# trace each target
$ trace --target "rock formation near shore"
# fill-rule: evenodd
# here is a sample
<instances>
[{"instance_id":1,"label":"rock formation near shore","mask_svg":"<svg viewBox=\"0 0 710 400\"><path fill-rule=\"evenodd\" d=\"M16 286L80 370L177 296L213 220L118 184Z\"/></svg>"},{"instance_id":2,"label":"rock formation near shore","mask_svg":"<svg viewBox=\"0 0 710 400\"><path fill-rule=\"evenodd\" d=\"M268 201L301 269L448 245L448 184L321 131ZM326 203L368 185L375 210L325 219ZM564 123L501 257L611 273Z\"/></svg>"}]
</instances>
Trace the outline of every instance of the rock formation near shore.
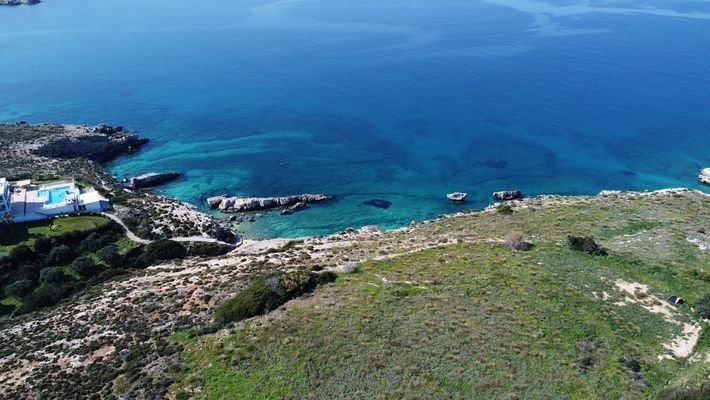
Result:
<instances>
[{"instance_id":1,"label":"rock formation near shore","mask_svg":"<svg viewBox=\"0 0 710 400\"><path fill-rule=\"evenodd\" d=\"M710 185L710 168L705 168L703 169L702 169L698 177L699 181L702 183Z\"/></svg>"},{"instance_id":2,"label":"rock formation near shore","mask_svg":"<svg viewBox=\"0 0 710 400\"><path fill-rule=\"evenodd\" d=\"M65 126L65 130L61 137L48 138L32 151L36 154L44 157L63 158L85 158L102 162L108 161L123 153L135 151L149 140L127 132L121 127L113 127L106 125L100 125L95 127L73 126Z\"/></svg>"},{"instance_id":3,"label":"rock formation near shore","mask_svg":"<svg viewBox=\"0 0 710 400\"><path fill-rule=\"evenodd\" d=\"M498 201L508 201L522 198L523 196L521 191L517 190L513 191L502 191L494 192L493 195L494 199Z\"/></svg>"},{"instance_id":4,"label":"rock formation near shore","mask_svg":"<svg viewBox=\"0 0 710 400\"><path fill-rule=\"evenodd\" d=\"M319 202L331 199L331 196L324 194L303 194L299 195L278 197L229 197L225 195L207 198L207 202L210 208L216 208L225 213L236 212L258 211L283 207L287 207L292 206L298 203L312 203Z\"/></svg>"},{"instance_id":5,"label":"rock formation near shore","mask_svg":"<svg viewBox=\"0 0 710 400\"><path fill-rule=\"evenodd\" d=\"M0 0L0 6L10 6L29 5L33 5L37 4L41 2L41 0Z\"/></svg>"}]
</instances>

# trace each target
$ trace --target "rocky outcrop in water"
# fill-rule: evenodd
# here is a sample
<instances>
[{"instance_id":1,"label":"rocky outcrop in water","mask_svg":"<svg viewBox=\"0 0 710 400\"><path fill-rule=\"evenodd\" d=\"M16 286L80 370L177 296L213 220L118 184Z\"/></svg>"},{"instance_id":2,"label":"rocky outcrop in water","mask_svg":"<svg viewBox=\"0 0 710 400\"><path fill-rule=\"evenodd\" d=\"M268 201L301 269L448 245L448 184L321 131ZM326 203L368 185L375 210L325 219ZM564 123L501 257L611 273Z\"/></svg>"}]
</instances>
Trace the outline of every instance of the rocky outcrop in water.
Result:
<instances>
[{"instance_id":1,"label":"rocky outcrop in water","mask_svg":"<svg viewBox=\"0 0 710 400\"><path fill-rule=\"evenodd\" d=\"M139 189L157 186L174 180L180 177L181 173L179 172L171 172L161 173L151 172L143 175L132 177L129 179L124 179L123 182L125 186L131 189Z\"/></svg>"},{"instance_id":2,"label":"rocky outcrop in water","mask_svg":"<svg viewBox=\"0 0 710 400\"><path fill-rule=\"evenodd\" d=\"M282 216L283 215L290 215L307 208L307 204L303 202L298 202L293 205L288 207L281 211Z\"/></svg>"},{"instance_id":3,"label":"rocky outcrop in water","mask_svg":"<svg viewBox=\"0 0 710 400\"><path fill-rule=\"evenodd\" d=\"M149 141L148 140L126 132L123 127L113 127L106 125L100 125L95 127L75 126L65 126L62 136L46 138L33 152L40 156L56 158L85 158L105 163L123 153L135 151Z\"/></svg>"},{"instance_id":4,"label":"rocky outcrop in water","mask_svg":"<svg viewBox=\"0 0 710 400\"><path fill-rule=\"evenodd\" d=\"M494 192L493 195L494 199L498 201L508 201L512 200L521 199L523 196L521 191L516 190L514 191L502 191Z\"/></svg>"},{"instance_id":5,"label":"rocky outcrop in water","mask_svg":"<svg viewBox=\"0 0 710 400\"><path fill-rule=\"evenodd\" d=\"M710 185L710 168L705 168L703 169L702 169L698 177L699 181L702 183Z\"/></svg>"},{"instance_id":6,"label":"rocky outcrop in water","mask_svg":"<svg viewBox=\"0 0 710 400\"><path fill-rule=\"evenodd\" d=\"M236 212L258 211L284 207L294 206L298 203L311 203L320 202L331 199L331 196L324 194L302 194L300 195L277 197L229 197L225 195L208 198L207 202L210 208L217 209L225 213Z\"/></svg>"},{"instance_id":7,"label":"rocky outcrop in water","mask_svg":"<svg viewBox=\"0 0 710 400\"><path fill-rule=\"evenodd\" d=\"M41 0L0 0L0 6L10 6L29 5L33 5L37 4L41 2Z\"/></svg>"}]
</instances>

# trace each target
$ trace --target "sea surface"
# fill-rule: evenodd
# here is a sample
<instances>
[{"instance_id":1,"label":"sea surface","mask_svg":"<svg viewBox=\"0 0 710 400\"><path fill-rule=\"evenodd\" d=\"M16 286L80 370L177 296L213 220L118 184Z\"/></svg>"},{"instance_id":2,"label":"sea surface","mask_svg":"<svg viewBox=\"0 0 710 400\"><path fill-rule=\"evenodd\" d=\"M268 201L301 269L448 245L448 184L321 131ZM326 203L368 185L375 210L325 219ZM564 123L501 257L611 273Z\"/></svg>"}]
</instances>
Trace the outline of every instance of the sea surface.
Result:
<instances>
[{"instance_id":1,"label":"sea surface","mask_svg":"<svg viewBox=\"0 0 710 400\"><path fill-rule=\"evenodd\" d=\"M519 189L525 193L594 194L603 189L643 190L678 186L700 188L695 179L700 166L710 166L710 2L666 0L616 1L450 0L210 0L46 0L38 6L0 8L0 121L54 122L122 125L152 140L142 152L114 161L109 167L118 178L151 171L183 171L186 177L158 191L204 207L205 196L225 193L262 196L323 192L335 195L337 200L288 216L265 212L238 229L249 238L315 235L372 224L391 228L465 208L488 206L494 190ZM468 191L470 200L465 206L450 205L443 196L452 191ZM389 209L363 205L372 198L390 201Z\"/></svg>"}]
</instances>

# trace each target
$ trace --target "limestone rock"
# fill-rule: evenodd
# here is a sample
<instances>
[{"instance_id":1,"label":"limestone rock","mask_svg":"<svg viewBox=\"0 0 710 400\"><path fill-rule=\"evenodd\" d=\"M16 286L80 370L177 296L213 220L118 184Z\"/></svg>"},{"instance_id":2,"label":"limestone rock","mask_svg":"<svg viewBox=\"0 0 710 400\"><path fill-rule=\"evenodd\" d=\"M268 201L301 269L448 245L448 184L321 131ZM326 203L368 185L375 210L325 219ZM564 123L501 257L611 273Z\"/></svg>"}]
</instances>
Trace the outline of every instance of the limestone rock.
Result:
<instances>
[{"instance_id":1,"label":"limestone rock","mask_svg":"<svg viewBox=\"0 0 710 400\"><path fill-rule=\"evenodd\" d=\"M708 184L710 185L710 168L705 168L701 170L699 175L698 177L701 183Z\"/></svg>"},{"instance_id":2,"label":"limestone rock","mask_svg":"<svg viewBox=\"0 0 710 400\"><path fill-rule=\"evenodd\" d=\"M508 201L522 198L523 197L522 192L518 190L513 190L515 191L501 191L495 192L493 193L493 197L498 201Z\"/></svg>"},{"instance_id":3,"label":"limestone rock","mask_svg":"<svg viewBox=\"0 0 710 400\"><path fill-rule=\"evenodd\" d=\"M299 195L278 197L227 197L226 195L211 197L206 200L211 209L217 208L223 212L241 212L258 211L284 207L289 207L294 206L298 203L312 203L319 202L331 199L331 196L324 194L303 194Z\"/></svg>"}]
</instances>

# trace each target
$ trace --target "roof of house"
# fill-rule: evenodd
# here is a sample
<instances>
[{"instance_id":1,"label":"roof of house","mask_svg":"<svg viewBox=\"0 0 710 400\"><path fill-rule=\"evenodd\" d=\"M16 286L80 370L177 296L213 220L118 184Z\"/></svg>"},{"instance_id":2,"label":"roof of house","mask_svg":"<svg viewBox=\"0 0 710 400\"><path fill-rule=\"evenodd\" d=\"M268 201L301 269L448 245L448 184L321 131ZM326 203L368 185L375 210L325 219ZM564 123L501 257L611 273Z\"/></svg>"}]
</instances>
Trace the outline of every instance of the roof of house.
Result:
<instances>
[{"instance_id":1,"label":"roof of house","mask_svg":"<svg viewBox=\"0 0 710 400\"><path fill-rule=\"evenodd\" d=\"M98 193L100 192L94 191L89 191L91 192L82 193L79 197L79 204L83 205L84 204L94 203L103 201L105 202L109 201Z\"/></svg>"}]
</instances>

